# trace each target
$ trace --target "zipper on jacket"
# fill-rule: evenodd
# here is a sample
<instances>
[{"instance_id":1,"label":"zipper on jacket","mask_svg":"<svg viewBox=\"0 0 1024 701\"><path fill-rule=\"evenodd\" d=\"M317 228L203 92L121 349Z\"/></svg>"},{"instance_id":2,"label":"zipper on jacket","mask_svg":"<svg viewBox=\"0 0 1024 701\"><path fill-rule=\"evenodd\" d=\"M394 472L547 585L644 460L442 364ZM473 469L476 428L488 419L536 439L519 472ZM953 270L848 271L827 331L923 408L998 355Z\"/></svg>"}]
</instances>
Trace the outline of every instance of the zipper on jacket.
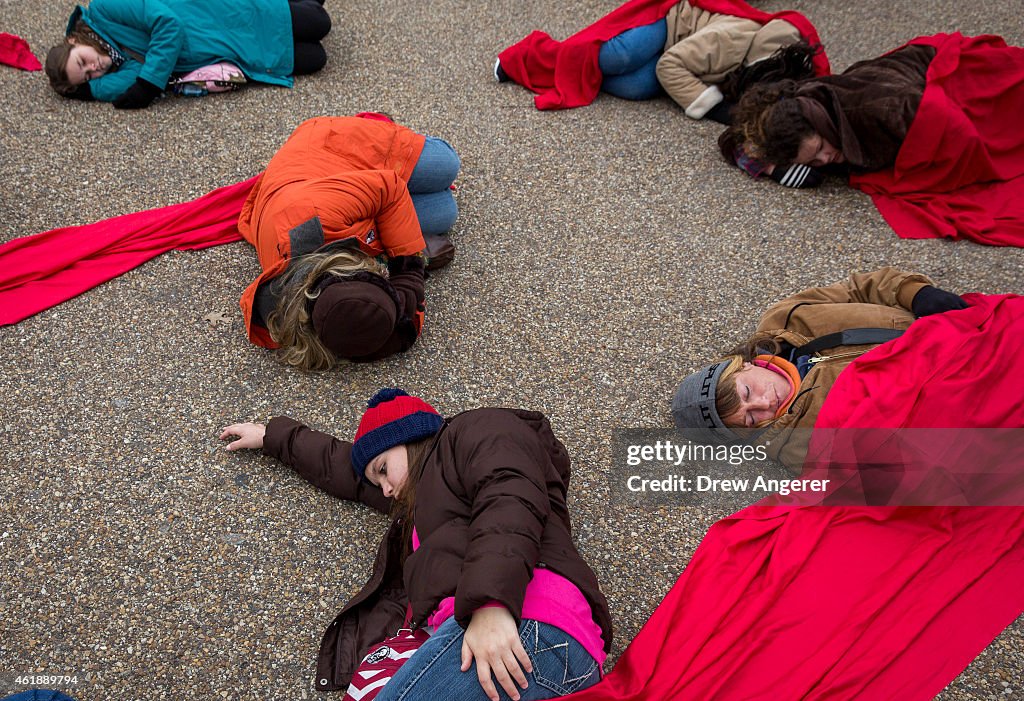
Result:
<instances>
[{"instance_id":1,"label":"zipper on jacket","mask_svg":"<svg viewBox=\"0 0 1024 701\"><path fill-rule=\"evenodd\" d=\"M868 351L850 351L852 352L841 353L824 356L819 353L821 352L815 353L812 357L808 359L808 363L815 364L832 360L850 357L856 357Z\"/></svg>"}]
</instances>

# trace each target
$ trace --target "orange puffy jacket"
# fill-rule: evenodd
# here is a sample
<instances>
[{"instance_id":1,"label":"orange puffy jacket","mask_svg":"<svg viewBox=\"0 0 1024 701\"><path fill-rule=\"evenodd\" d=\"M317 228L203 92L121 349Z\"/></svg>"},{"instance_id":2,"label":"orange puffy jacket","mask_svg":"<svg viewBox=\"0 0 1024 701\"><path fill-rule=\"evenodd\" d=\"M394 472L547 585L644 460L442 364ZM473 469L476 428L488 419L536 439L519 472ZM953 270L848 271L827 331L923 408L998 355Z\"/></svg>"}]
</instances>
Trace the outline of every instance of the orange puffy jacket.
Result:
<instances>
[{"instance_id":1,"label":"orange puffy jacket","mask_svg":"<svg viewBox=\"0 0 1024 701\"><path fill-rule=\"evenodd\" d=\"M245 289L240 301L250 342L265 347L276 348L266 328L253 321L253 306L258 288L284 272L292 260L337 240L352 239L369 255L405 256L419 253L426 246L406 184L424 147L425 137L394 123L356 117L319 117L302 122L271 160L244 203L237 226L242 236L255 246L263 273Z\"/></svg>"}]
</instances>

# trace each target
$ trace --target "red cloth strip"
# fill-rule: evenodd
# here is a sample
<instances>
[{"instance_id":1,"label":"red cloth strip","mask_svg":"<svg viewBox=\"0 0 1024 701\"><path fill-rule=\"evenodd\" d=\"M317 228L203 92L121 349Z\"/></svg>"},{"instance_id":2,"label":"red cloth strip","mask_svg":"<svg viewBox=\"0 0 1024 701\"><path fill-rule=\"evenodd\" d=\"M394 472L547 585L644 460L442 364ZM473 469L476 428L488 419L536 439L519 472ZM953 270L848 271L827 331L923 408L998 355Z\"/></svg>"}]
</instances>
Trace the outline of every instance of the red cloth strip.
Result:
<instances>
[{"instance_id":1,"label":"red cloth strip","mask_svg":"<svg viewBox=\"0 0 1024 701\"><path fill-rule=\"evenodd\" d=\"M670 592L603 682L569 697L573 701L622 701L732 699L931 699L1024 610L1024 508L1013 506L942 507L784 506L765 500L715 524ZM861 428L1024 427L1024 380L1017 365L1024 352L1024 297L968 295L969 309L919 319L903 336L858 358L841 374L829 394L815 428Z\"/></svg>"},{"instance_id":2,"label":"red cloth strip","mask_svg":"<svg viewBox=\"0 0 1024 701\"><path fill-rule=\"evenodd\" d=\"M27 71L37 71L42 70L42 66L31 50L27 42L19 36L7 33L0 33L0 63Z\"/></svg>"},{"instance_id":3,"label":"red cloth strip","mask_svg":"<svg viewBox=\"0 0 1024 701\"><path fill-rule=\"evenodd\" d=\"M192 201L120 216L87 225L61 228L13 240L0 246L0 325L10 325L74 297L130 270L167 251L200 249L241 240L237 227L238 215L257 177L242 182L220 188Z\"/></svg>"}]
</instances>

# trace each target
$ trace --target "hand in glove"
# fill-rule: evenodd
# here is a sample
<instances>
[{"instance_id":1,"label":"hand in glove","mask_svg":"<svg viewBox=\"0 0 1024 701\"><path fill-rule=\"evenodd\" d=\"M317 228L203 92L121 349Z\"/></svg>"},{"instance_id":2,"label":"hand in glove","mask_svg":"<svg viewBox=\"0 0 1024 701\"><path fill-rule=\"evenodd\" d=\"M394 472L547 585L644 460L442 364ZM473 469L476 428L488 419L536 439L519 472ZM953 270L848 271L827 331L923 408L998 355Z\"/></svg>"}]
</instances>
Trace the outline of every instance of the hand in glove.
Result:
<instances>
[{"instance_id":1,"label":"hand in glove","mask_svg":"<svg viewBox=\"0 0 1024 701\"><path fill-rule=\"evenodd\" d=\"M89 83L85 82L76 86L68 92L64 93L64 96L73 99L84 101L92 101L94 100Z\"/></svg>"},{"instance_id":2,"label":"hand in glove","mask_svg":"<svg viewBox=\"0 0 1024 701\"><path fill-rule=\"evenodd\" d=\"M423 271L425 263L423 255L417 254L408 256L398 256L389 258L387 264L389 274L394 275L410 271Z\"/></svg>"},{"instance_id":3,"label":"hand in glove","mask_svg":"<svg viewBox=\"0 0 1024 701\"><path fill-rule=\"evenodd\" d=\"M917 292L912 301L911 310L916 318L949 311L967 308L967 303L959 296L950 292L929 285L922 288Z\"/></svg>"},{"instance_id":4,"label":"hand in glove","mask_svg":"<svg viewBox=\"0 0 1024 701\"><path fill-rule=\"evenodd\" d=\"M118 109L140 109L148 107L162 92L162 89L141 78L137 78L134 84L130 87L119 97L113 103L114 107Z\"/></svg>"},{"instance_id":5,"label":"hand in glove","mask_svg":"<svg viewBox=\"0 0 1024 701\"><path fill-rule=\"evenodd\" d=\"M784 186L794 188L809 188L816 187L822 183L824 177L821 172L806 165L794 164L787 167L775 166L769 175L770 178Z\"/></svg>"}]
</instances>

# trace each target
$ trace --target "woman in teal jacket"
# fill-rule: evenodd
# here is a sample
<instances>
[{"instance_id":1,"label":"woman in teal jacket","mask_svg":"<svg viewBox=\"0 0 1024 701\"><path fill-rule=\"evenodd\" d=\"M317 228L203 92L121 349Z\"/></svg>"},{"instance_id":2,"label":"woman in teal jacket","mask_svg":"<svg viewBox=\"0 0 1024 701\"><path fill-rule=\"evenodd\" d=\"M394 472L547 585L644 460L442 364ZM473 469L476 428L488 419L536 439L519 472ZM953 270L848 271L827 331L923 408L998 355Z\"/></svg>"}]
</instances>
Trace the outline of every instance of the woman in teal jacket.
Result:
<instances>
[{"instance_id":1,"label":"woman in teal jacket","mask_svg":"<svg viewBox=\"0 0 1024 701\"><path fill-rule=\"evenodd\" d=\"M65 41L50 50L45 67L53 88L65 97L113 102L116 108L145 108L162 93L172 76L224 61L237 65L249 80L291 87L294 75L313 73L326 65L326 54L319 41L330 31L331 21L319 0L128 0L93 0L88 8L77 6L69 19Z\"/></svg>"}]
</instances>

